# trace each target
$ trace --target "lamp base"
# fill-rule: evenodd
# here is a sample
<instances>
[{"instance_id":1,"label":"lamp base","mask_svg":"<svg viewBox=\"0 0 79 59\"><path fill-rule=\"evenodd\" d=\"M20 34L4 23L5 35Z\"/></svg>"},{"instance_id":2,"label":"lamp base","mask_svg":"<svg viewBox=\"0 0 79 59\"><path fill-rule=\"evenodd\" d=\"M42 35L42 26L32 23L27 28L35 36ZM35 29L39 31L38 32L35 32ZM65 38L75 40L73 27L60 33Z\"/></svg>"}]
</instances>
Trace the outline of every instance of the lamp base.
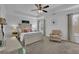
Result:
<instances>
[{"instance_id":1,"label":"lamp base","mask_svg":"<svg viewBox=\"0 0 79 59\"><path fill-rule=\"evenodd\" d=\"M2 47L2 40L0 40L0 47Z\"/></svg>"},{"instance_id":2,"label":"lamp base","mask_svg":"<svg viewBox=\"0 0 79 59\"><path fill-rule=\"evenodd\" d=\"M4 41L0 40L0 47L3 47L4 45Z\"/></svg>"},{"instance_id":3,"label":"lamp base","mask_svg":"<svg viewBox=\"0 0 79 59\"><path fill-rule=\"evenodd\" d=\"M0 47L2 47L6 45L6 43L4 39L2 40L0 40Z\"/></svg>"}]
</instances>

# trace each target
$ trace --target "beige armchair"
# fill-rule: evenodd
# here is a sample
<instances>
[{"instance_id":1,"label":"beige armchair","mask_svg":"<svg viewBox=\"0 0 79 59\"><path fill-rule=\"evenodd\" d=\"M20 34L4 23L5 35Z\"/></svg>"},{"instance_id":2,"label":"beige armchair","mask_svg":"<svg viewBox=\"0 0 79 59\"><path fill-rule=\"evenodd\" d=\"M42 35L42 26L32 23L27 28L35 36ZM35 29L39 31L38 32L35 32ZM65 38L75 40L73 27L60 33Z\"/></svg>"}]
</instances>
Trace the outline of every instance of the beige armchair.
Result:
<instances>
[{"instance_id":1,"label":"beige armchair","mask_svg":"<svg viewBox=\"0 0 79 59\"><path fill-rule=\"evenodd\" d=\"M51 34L50 35L50 41L61 42L61 35L62 37L61 33L62 34L61 30L53 30Z\"/></svg>"}]
</instances>

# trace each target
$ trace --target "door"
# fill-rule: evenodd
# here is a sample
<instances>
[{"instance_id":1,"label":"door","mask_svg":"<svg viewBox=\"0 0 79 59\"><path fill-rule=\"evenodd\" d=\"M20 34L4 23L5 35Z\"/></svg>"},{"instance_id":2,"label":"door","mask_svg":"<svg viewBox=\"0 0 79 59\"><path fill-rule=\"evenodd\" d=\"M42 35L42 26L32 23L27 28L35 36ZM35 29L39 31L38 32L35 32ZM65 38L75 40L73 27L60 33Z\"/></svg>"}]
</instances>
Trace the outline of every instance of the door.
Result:
<instances>
[{"instance_id":1,"label":"door","mask_svg":"<svg viewBox=\"0 0 79 59\"><path fill-rule=\"evenodd\" d=\"M68 24L69 28L69 32L68 33L70 38L68 39L73 42L79 43L79 14L71 14L73 15L69 15L69 20L68 18L69 22L69 26Z\"/></svg>"},{"instance_id":2,"label":"door","mask_svg":"<svg viewBox=\"0 0 79 59\"><path fill-rule=\"evenodd\" d=\"M40 19L42 20L38 20L37 24L38 22L38 26L37 27L39 32L41 32L45 37L46 33L46 28L45 23L45 19Z\"/></svg>"}]
</instances>

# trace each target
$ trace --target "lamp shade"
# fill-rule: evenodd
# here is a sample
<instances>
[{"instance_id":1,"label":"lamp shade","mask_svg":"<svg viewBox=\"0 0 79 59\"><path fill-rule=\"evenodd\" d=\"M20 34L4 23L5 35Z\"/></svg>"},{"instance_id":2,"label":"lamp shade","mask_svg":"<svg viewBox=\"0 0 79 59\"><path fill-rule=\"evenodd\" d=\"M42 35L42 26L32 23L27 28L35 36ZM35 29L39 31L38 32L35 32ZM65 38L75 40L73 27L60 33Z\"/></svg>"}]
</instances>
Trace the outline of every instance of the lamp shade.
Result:
<instances>
[{"instance_id":1,"label":"lamp shade","mask_svg":"<svg viewBox=\"0 0 79 59\"><path fill-rule=\"evenodd\" d=\"M0 24L6 25L7 24L5 18L1 17L0 18Z\"/></svg>"}]
</instances>

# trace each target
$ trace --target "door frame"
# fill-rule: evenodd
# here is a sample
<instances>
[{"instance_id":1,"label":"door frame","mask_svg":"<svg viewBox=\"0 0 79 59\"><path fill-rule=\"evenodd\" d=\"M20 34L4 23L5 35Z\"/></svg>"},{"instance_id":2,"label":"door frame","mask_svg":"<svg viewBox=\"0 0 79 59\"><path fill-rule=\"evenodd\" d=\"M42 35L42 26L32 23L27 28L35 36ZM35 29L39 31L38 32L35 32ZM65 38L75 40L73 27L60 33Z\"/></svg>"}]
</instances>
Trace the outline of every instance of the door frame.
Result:
<instances>
[{"instance_id":1,"label":"door frame","mask_svg":"<svg viewBox=\"0 0 79 59\"><path fill-rule=\"evenodd\" d=\"M70 16L74 15L73 14L69 14L67 15L68 19L68 41L71 41L72 37L72 21Z\"/></svg>"},{"instance_id":2,"label":"door frame","mask_svg":"<svg viewBox=\"0 0 79 59\"><path fill-rule=\"evenodd\" d=\"M67 18L68 22L68 41L72 42L71 39L73 39L72 34L72 19L69 17L75 14L79 14L79 13L71 13L73 14L69 14L67 15L68 19ZM79 43L73 42L74 43L79 44Z\"/></svg>"}]
</instances>

